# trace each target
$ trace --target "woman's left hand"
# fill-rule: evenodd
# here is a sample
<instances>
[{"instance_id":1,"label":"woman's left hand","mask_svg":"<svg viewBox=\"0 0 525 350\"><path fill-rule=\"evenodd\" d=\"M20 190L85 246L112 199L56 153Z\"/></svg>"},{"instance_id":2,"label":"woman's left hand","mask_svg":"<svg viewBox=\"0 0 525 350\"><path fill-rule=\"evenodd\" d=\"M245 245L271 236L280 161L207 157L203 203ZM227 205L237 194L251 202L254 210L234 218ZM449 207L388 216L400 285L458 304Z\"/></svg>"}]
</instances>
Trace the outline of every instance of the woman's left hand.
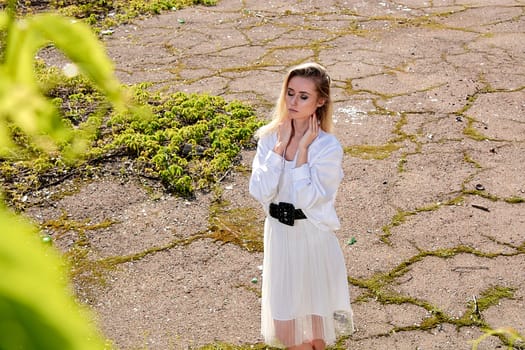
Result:
<instances>
[{"instance_id":1,"label":"woman's left hand","mask_svg":"<svg viewBox=\"0 0 525 350\"><path fill-rule=\"evenodd\" d=\"M309 122L309 126L307 130L301 139L299 143L299 148L303 148L305 149L309 147L310 145L315 139L319 134L320 124L320 123L314 111L314 113L310 118Z\"/></svg>"}]
</instances>

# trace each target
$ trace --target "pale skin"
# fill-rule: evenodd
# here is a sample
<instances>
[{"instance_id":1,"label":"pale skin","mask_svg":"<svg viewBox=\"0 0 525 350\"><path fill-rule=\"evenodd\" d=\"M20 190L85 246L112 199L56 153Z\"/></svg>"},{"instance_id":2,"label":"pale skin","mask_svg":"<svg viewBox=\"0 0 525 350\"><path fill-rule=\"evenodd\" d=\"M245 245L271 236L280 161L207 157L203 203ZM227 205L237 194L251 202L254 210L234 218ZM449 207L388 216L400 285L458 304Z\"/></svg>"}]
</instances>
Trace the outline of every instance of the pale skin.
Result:
<instances>
[{"instance_id":1,"label":"pale skin","mask_svg":"<svg viewBox=\"0 0 525 350\"><path fill-rule=\"evenodd\" d=\"M319 134L320 124L315 113L316 109L324 104L325 100L319 97L316 88L315 83L310 79L299 76L295 76L289 80L286 96L287 116L279 126L278 133L278 139L273 149L277 154L282 155L288 160L292 160L297 156L296 163L296 167L300 167L308 162L308 148ZM324 350L326 345L323 339L315 339L310 342L287 348L293 350ZM282 323L277 328L277 332L289 333L293 327L293 321L279 321ZM313 326L314 330L322 326L322 319L318 316L313 316ZM288 339L287 335L283 334L281 339Z\"/></svg>"}]
</instances>

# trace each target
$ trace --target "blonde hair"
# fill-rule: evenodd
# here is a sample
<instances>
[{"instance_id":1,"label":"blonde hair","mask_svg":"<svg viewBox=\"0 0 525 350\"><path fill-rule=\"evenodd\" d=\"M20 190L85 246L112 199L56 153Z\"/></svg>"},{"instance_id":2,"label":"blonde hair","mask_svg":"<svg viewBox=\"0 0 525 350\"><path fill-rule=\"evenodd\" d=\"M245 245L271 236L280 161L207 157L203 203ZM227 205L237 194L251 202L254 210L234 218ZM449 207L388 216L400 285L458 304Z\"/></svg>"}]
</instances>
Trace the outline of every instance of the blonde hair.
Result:
<instances>
[{"instance_id":1,"label":"blonde hair","mask_svg":"<svg viewBox=\"0 0 525 350\"><path fill-rule=\"evenodd\" d=\"M269 123L257 131L256 136L259 137L271 132L277 130L279 125L287 116L286 97L289 82L293 77L297 76L310 79L314 82L319 99L324 99L324 104L316 109L316 113L317 117L320 121L320 126L323 131L328 132L332 132L334 123L332 118L333 108L333 102L331 98L330 90L331 80L325 68L317 63L310 62L298 65L289 70L283 82L280 95L277 101L273 112L272 119Z\"/></svg>"}]
</instances>

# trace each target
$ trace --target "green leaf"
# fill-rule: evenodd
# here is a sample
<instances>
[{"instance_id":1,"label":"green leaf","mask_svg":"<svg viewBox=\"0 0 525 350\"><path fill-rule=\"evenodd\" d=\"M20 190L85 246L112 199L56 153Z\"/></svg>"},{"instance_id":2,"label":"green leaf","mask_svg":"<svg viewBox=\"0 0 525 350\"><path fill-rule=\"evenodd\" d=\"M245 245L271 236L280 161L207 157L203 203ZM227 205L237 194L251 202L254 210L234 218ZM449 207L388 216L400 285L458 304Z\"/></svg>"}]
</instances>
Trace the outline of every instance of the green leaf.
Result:
<instances>
[{"instance_id":1,"label":"green leaf","mask_svg":"<svg viewBox=\"0 0 525 350\"><path fill-rule=\"evenodd\" d=\"M0 212L0 228L2 243L0 247L0 304L0 334L9 336L0 336L0 349L52 349L77 350L104 349L104 344L101 337L90 322L86 322L90 317L86 310L80 308L73 299L70 288L66 283L64 265L55 249L41 242L34 227L10 213L2 206Z\"/></svg>"},{"instance_id":2,"label":"green leaf","mask_svg":"<svg viewBox=\"0 0 525 350\"><path fill-rule=\"evenodd\" d=\"M9 21L9 18L6 12L1 12L0 15L0 30L5 30L8 25Z\"/></svg>"},{"instance_id":3,"label":"green leaf","mask_svg":"<svg viewBox=\"0 0 525 350\"><path fill-rule=\"evenodd\" d=\"M13 148L13 144L9 142L10 138L8 123L12 123L21 129L37 147L48 152L54 151L57 145L71 142L73 131L65 125L54 104L43 95L36 81L35 62L35 53L45 45L53 44L66 55L79 70L86 75L107 98L114 108L123 111L127 103L123 88L114 75L113 64L106 54L103 46L87 24L54 14L41 14L12 21L6 12L1 12L0 17L0 27L7 27L7 41L5 47L5 61L0 66L0 137L0 157L9 155L8 147ZM76 142L65 152L65 156L70 157L83 151L85 143Z\"/></svg>"},{"instance_id":4,"label":"green leaf","mask_svg":"<svg viewBox=\"0 0 525 350\"><path fill-rule=\"evenodd\" d=\"M112 62L108 57L103 46L88 25L82 22L52 14L35 15L29 22L29 29L39 33L44 39L52 43L77 65L80 70L101 89L111 102L117 104L121 102L121 85L114 76L114 68Z\"/></svg>"}]
</instances>

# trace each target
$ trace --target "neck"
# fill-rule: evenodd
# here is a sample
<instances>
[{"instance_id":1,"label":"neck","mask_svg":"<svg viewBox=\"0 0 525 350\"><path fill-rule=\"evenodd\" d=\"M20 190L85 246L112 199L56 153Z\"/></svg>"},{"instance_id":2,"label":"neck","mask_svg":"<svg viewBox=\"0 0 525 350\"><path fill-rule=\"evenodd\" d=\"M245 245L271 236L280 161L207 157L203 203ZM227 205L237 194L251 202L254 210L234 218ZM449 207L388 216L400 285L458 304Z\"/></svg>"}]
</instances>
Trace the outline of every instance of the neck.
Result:
<instances>
[{"instance_id":1,"label":"neck","mask_svg":"<svg viewBox=\"0 0 525 350\"><path fill-rule=\"evenodd\" d=\"M307 120L303 120L299 121L297 120L293 120L294 132L295 135L301 136L305 134L309 126L309 121Z\"/></svg>"}]
</instances>

